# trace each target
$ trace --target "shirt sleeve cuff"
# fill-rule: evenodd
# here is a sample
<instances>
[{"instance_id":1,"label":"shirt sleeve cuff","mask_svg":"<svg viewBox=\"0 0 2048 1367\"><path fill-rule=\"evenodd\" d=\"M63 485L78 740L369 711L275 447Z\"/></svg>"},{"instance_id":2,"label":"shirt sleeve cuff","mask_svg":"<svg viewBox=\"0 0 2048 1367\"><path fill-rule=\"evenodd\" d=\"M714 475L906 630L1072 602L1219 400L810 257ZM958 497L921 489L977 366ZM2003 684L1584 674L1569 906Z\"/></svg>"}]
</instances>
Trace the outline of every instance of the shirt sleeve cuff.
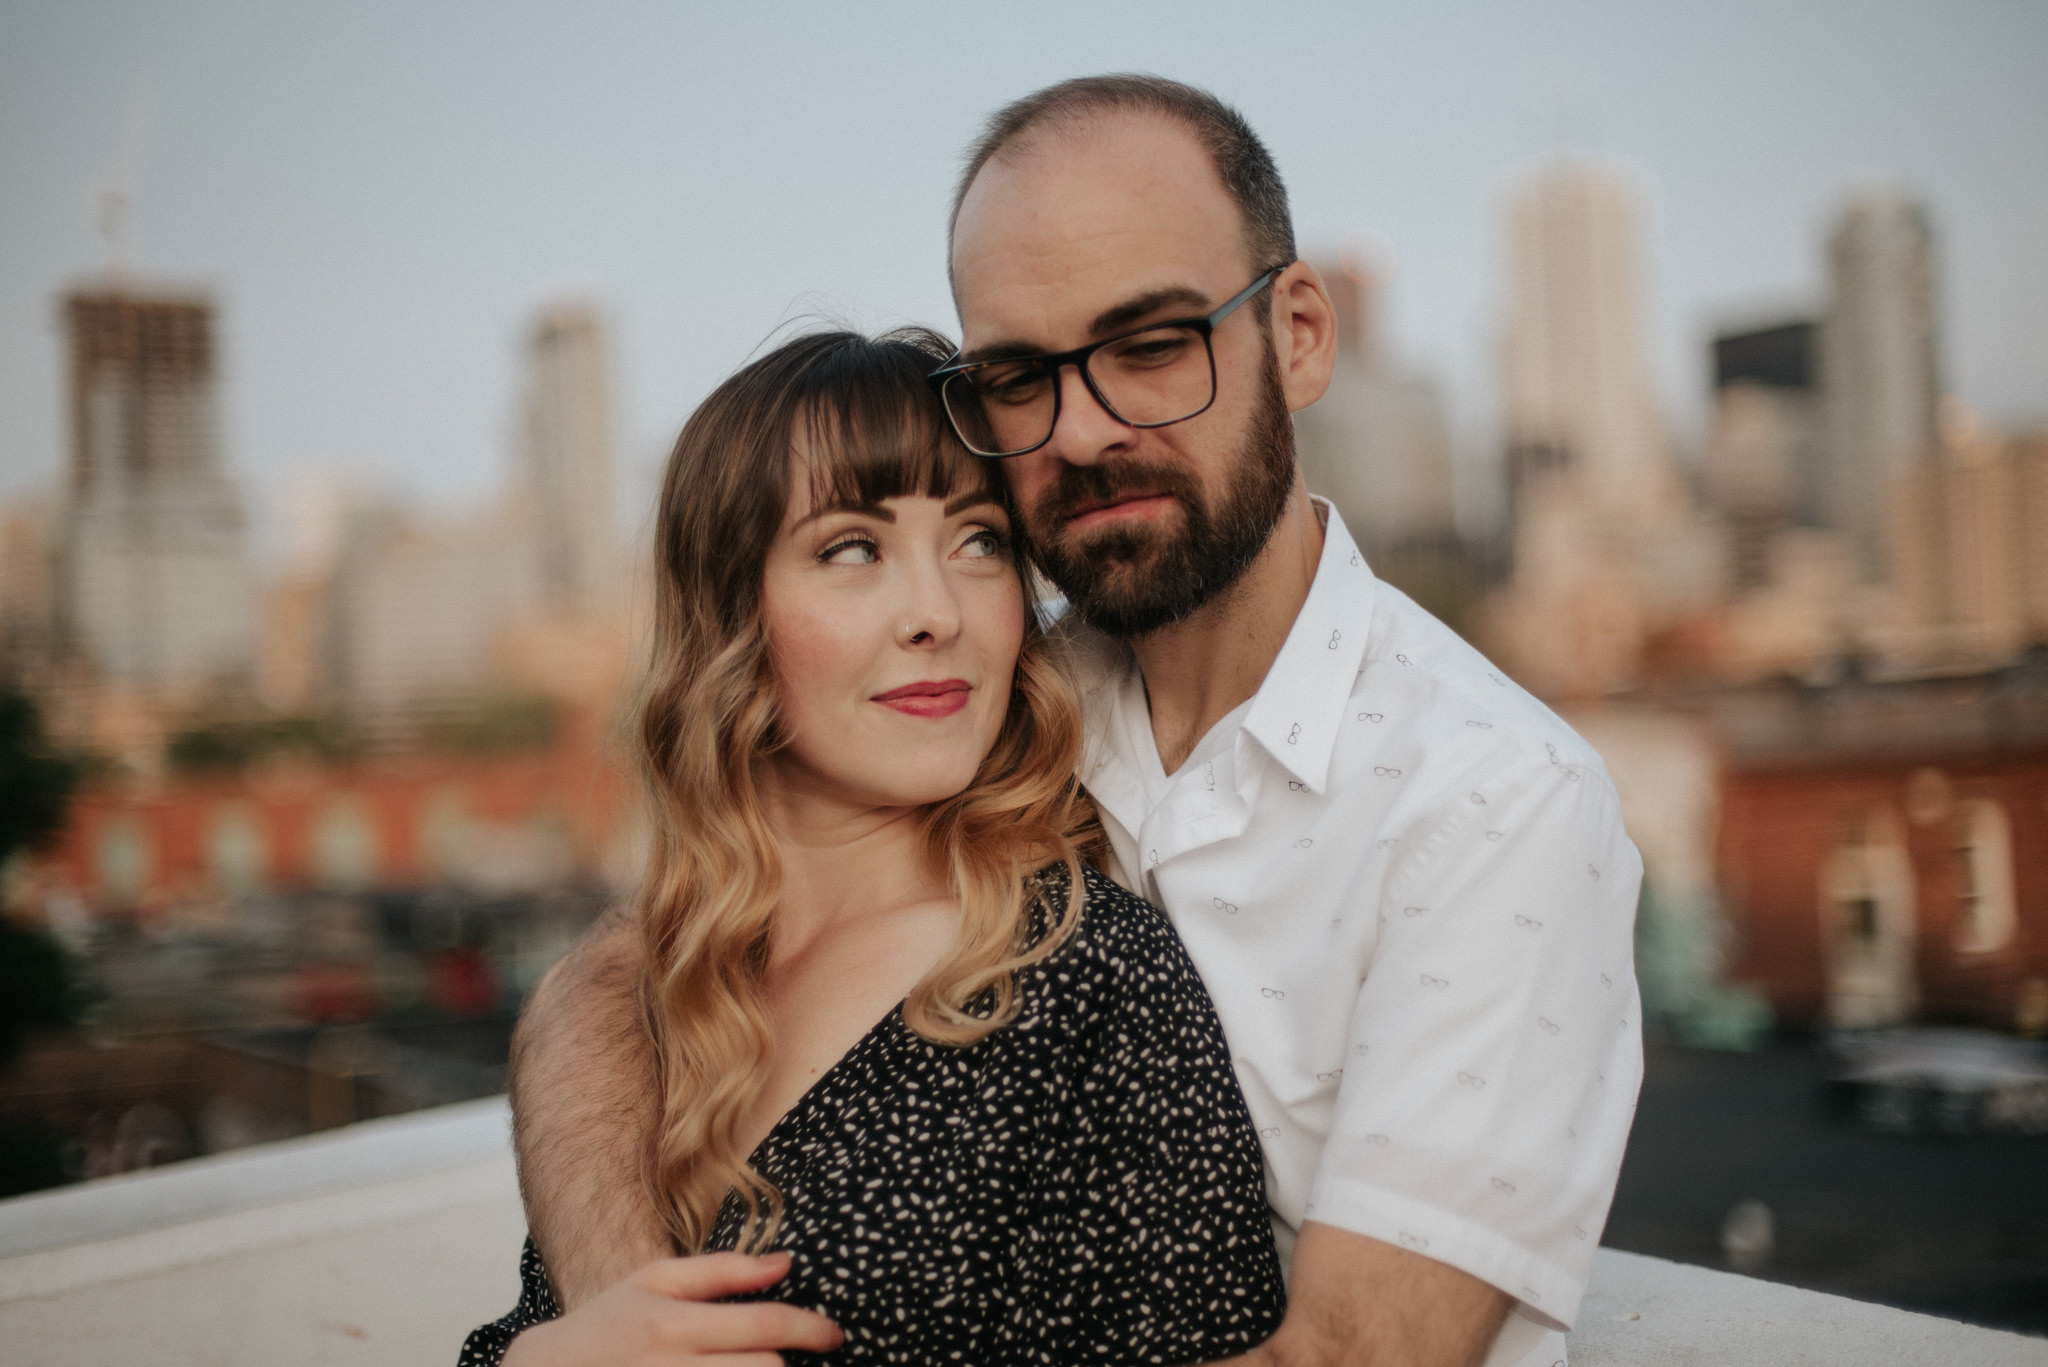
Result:
<instances>
[{"instance_id":1,"label":"shirt sleeve cuff","mask_svg":"<svg viewBox=\"0 0 2048 1367\"><path fill-rule=\"evenodd\" d=\"M1386 1242L1453 1266L1497 1288L1519 1302L1526 1316L1561 1332L1569 1332L1585 1288L1585 1276L1573 1274L1499 1234L1456 1215L1383 1188L1326 1174L1318 1178L1303 1218Z\"/></svg>"}]
</instances>

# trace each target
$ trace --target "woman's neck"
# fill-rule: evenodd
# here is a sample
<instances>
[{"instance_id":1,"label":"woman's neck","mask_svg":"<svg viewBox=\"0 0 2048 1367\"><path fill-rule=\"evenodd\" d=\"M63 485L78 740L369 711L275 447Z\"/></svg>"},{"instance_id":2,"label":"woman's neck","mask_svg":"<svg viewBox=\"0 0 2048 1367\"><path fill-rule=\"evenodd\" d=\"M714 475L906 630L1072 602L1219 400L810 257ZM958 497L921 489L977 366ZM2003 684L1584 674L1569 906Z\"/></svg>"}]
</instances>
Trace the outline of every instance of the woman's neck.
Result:
<instances>
[{"instance_id":1,"label":"woman's neck","mask_svg":"<svg viewBox=\"0 0 2048 1367\"><path fill-rule=\"evenodd\" d=\"M851 920L908 904L945 898L945 880L931 869L920 831L925 808L864 806L771 774L763 777L762 791L769 821L782 855L782 884L771 942L771 957L802 951L803 946Z\"/></svg>"},{"instance_id":2,"label":"woman's neck","mask_svg":"<svg viewBox=\"0 0 2048 1367\"><path fill-rule=\"evenodd\" d=\"M773 1061L759 1093L740 1122L735 1136L743 1152L750 1152L799 1098L905 996L941 957L957 932L960 907L930 870L919 834L923 808L880 808L837 801L833 796L770 780L762 784L768 819L781 847L783 883L771 921L768 964L760 989L774 1037Z\"/></svg>"}]
</instances>

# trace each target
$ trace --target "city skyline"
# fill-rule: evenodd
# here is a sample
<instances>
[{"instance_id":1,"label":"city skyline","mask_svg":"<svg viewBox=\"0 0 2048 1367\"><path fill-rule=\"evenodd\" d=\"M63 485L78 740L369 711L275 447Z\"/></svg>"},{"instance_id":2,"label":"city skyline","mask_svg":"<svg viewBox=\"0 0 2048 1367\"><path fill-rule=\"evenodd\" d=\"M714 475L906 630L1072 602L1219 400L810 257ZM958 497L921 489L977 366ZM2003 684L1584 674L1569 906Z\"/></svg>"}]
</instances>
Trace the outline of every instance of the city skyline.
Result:
<instances>
[{"instance_id":1,"label":"city skyline","mask_svg":"<svg viewBox=\"0 0 2048 1367\"><path fill-rule=\"evenodd\" d=\"M132 263L144 277L203 278L217 285L223 333L226 458L266 517L285 478L309 466L355 465L409 497L469 503L501 481L517 445L520 326L536 304L576 278L619 316L620 486L641 489L688 407L778 325L820 311L874 326L915 318L951 327L940 243L954 160L982 113L1042 81L1090 70L1145 66L1207 84L1246 110L1288 175L1305 252L1365 233L1388 278L1391 345L1443 386L1467 477L1497 455L1506 185L1559 143L1588 143L1647 176L1646 272L1656 395L1694 451L1705 433L1707 338L1737 320L1813 309L1824 290L1824 226L1867 169L1891 171L1931 205L1944 284L1946 368L1954 389L1996 423L2041 416L2048 339L2048 267L2037 248L2048 202L2048 100L2024 80L2048 20L2007 7L1892 6L1851 27L1843 10L1722 9L1711 23L1576 5L1534 16L1480 7L1430 19L1301 10L1318 52L1292 59L1229 39L1235 24L1167 23L1167 10L1134 10L1076 25L991 24L989 44L947 39L909 10L854 27L819 10L801 25L732 16L607 14L582 25L514 11L481 60L450 13L409 20L404 45L373 15L229 16L206 9L17 11L0 65L0 154L22 188L0 218L0 492L53 475L62 441L54 296L103 263L90 194L115 159L129 93L143 82L149 138L132 186Z\"/></svg>"}]
</instances>

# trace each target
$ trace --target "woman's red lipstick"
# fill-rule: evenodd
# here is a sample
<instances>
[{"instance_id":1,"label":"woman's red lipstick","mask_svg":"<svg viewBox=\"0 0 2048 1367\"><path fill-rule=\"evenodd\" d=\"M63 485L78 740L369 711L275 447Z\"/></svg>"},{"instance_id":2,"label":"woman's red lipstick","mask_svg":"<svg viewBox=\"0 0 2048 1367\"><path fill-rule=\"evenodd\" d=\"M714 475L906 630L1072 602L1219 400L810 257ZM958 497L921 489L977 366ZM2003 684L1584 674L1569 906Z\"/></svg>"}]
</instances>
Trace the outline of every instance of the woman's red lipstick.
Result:
<instances>
[{"instance_id":1,"label":"woman's red lipstick","mask_svg":"<svg viewBox=\"0 0 2048 1367\"><path fill-rule=\"evenodd\" d=\"M903 686L874 696L872 700L911 716L931 718L941 718L953 715L966 706L972 687L962 679L949 679L942 681L923 681Z\"/></svg>"}]
</instances>

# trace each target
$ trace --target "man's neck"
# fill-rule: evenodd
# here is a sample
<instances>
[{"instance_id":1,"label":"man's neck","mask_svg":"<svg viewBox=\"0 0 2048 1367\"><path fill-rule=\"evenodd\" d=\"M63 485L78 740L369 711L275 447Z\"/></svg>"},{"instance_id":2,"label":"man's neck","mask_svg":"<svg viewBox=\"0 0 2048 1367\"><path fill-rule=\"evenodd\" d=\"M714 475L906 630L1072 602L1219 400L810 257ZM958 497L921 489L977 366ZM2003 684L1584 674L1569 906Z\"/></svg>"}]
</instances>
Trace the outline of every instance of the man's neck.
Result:
<instances>
[{"instance_id":1,"label":"man's neck","mask_svg":"<svg viewBox=\"0 0 2048 1367\"><path fill-rule=\"evenodd\" d=\"M1181 623L1130 642L1146 686L1155 745L1166 773L1175 773L1202 738L1222 718L1256 692L1284 644L1309 593L1322 552L1324 529L1298 475L1295 487L1267 545L1234 585Z\"/></svg>"}]
</instances>

